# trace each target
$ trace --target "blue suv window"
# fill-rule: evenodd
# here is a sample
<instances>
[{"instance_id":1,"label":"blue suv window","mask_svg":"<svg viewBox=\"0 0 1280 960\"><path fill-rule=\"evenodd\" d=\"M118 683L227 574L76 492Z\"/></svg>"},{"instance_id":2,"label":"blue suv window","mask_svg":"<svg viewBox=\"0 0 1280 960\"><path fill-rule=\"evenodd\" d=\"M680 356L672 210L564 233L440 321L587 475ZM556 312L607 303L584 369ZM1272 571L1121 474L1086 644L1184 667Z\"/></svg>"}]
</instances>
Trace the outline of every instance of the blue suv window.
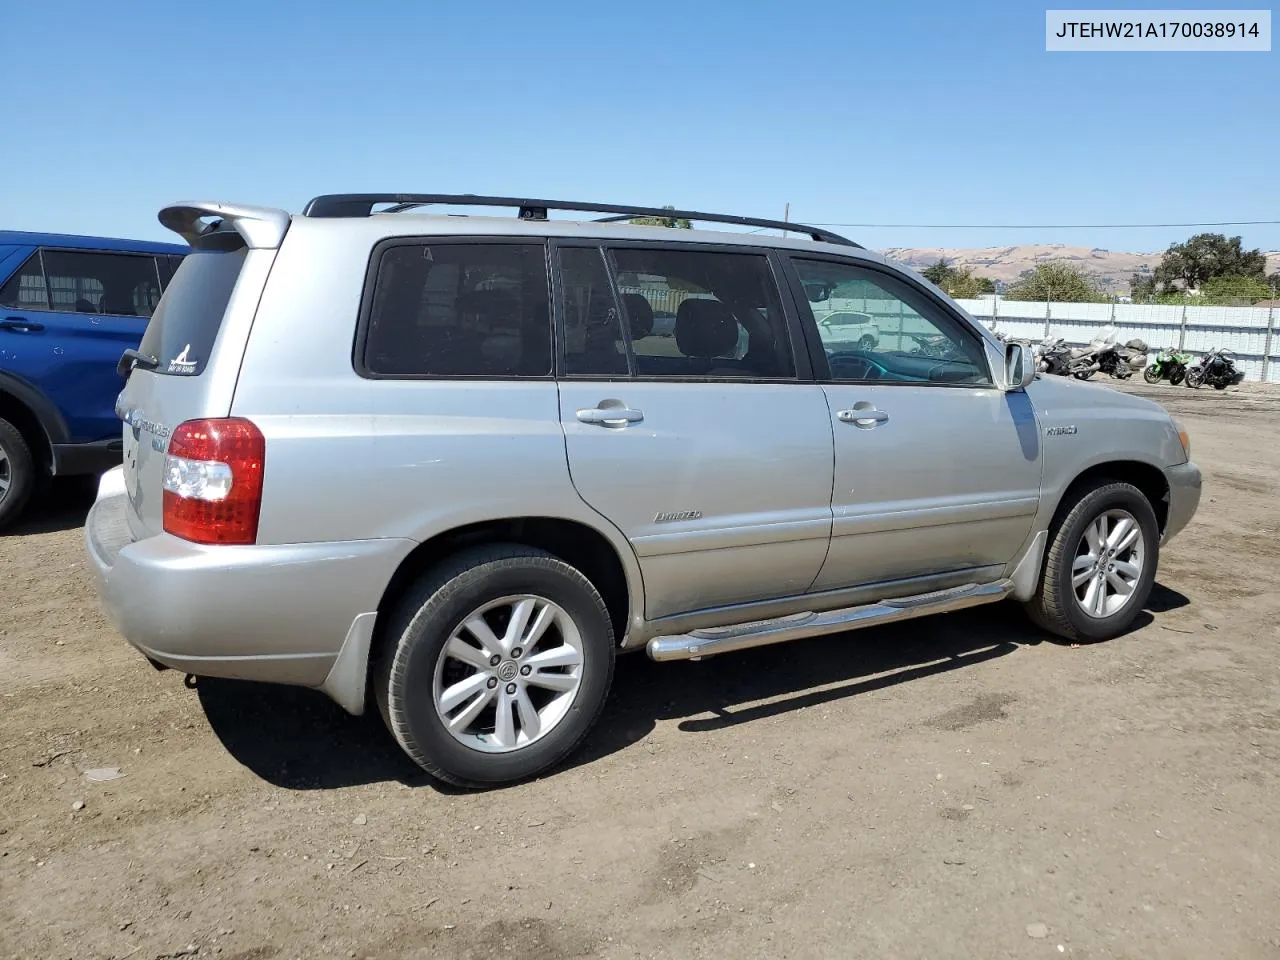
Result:
<instances>
[{"instance_id":1,"label":"blue suv window","mask_svg":"<svg viewBox=\"0 0 1280 960\"><path fill-rule=\"evenodd\" d=\"M49 308L46 286L39 253L33 253L23 265L19 271L12 275L0 290L0 306L20 310L45 310Z\"/></svg>"},{"instance_id":2,"label":"blue suv window","mask_svg":"<svg viewBox=\"0 0 1280 960\"><path fill-rule=\"evenodd\" d=\"M52 310L99 315L151 317L162 293L154 256L57 250L45 250L43 254L44 267Z\"/></svg>"}]
</instances>

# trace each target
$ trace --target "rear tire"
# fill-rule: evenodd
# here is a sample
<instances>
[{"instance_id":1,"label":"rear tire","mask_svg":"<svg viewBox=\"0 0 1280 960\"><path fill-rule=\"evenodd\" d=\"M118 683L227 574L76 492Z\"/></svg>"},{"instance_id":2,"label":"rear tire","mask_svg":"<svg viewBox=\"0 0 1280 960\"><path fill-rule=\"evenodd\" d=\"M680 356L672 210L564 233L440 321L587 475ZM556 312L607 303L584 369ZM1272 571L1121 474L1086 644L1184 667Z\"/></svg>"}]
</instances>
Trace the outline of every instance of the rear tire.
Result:
<instances>
[{"instance_id":1,"label":"rear tire","mask_svg":"<svg viewBox=\"0 0 1280 960\"><path fill-rule=\"evenodd\" d=\"M1176 386L1181 384L1185 378L1186 373L1185 368L1178 366L1170 371L1169 378L1171 385Z\"/></svg>"},{"instance_id":2,"label":"rear tire","mask_svg":"<svg viewBox=\"0 0 1280 960\"><path fill-rule=\"evenodd\" d=\"M1073 505L1052 524L1040 584L1034 597L1024 605L1032 619L1045 630L1072 641L1102 641L1125 633L1146 603L1153 585L1159 557L1159 526L1152 506L1140 490L1128 483L1101 481L1079 493ZM1105 516L1114 542L1105 546L1113 553L1095 549L1091 537L1097 533L1096 523ZM1138 536L1127 548L1122 543L1136 525ZM1127 583L1129 592L1122 596L1118 590L1119 582ZM1102 602L1097 602L1097 590L1104 590ZM1137 575L1127 579L1131 568L1137 568Z\"/></svg>"},{"instance_id":3,"label":"rear tire","mask_svg":"<svg viewBox=\"0 0 1280 960\"><path fill-rule=\"evenodd\" d=\"M25 438L9 421L0 418L0 530L19 517L26 506L36 485L37 473L35 462Z\"/></svg>"},{"instance_id":4,"label":"rear tire","mask_svg":"<svg viewBox=\"0 0 1280 960\"><path fill-rule=\"evenodd\" d=\"M615 640L610 616L598 591L581 572L546 552L514 543L466 549L425 574L392 612L382 652L371 671L377 702L388 728L407 755L438 780L475 790L525 781L561 763L578 747L599 717L611 685L615 660Z\"/></svg>"}]
</instances>

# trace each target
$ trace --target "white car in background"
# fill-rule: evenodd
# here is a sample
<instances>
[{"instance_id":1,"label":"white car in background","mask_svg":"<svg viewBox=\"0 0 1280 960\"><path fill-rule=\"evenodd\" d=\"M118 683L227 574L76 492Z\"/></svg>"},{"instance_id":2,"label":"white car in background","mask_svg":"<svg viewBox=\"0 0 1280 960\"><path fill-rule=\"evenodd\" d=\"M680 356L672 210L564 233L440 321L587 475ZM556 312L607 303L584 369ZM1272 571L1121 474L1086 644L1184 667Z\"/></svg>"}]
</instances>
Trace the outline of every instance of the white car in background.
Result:
<instances>
[{"instance_id":1,"label":"white car in background","mask_svg":"<svg viewBox=\"0 0 1280 960\"><path fill-rule=\"evenodd\" d=\"M831 341L847 345L856 344L858 349L873 350L878 346L880 339L880 331L871 315L861 311L836 311L816 321L820 337L824 342Z\"/></svg>"}]
</instances>

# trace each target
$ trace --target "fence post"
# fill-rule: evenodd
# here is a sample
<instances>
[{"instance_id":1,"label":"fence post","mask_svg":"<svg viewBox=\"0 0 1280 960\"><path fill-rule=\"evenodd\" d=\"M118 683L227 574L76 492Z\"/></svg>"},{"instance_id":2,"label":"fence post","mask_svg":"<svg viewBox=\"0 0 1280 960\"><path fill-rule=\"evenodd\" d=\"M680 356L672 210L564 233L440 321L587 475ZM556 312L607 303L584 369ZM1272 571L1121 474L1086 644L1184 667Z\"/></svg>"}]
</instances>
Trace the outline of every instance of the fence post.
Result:
<instances>
[{"instance_id":1,"label":"fence post","mask_svg":"<svg viewBox=\"0 0 1280 960\"><path fill-rule=\"evenodd\" d=\"M1268 307L1267 330L1264 345L1261 374L1261 382L1268 382L1274 333L1275 308L1274 303Z\"/></svg>"},{"instance_id":2,"label":"fence post","mask_svg":"<svg viewBox=\"0 0 1280 960\"><path fill-rule=\"evenodd\" d=\"M1050 334L1051 319L1050 300L1046 299L1045 323L1043 336L1046 340Z\"/></svg>"},{"instance_id":3,"label":"fence post","mask_svg":"<svg viewBox=\"0 0 1280 960\"><path fill-rule=\"evenodd\" d=\"M1187 315L1187 304L1184 303L1181 315L1178 348L1178 352L1183 352L1185 342Z\"/></svg>"}]
</instances>

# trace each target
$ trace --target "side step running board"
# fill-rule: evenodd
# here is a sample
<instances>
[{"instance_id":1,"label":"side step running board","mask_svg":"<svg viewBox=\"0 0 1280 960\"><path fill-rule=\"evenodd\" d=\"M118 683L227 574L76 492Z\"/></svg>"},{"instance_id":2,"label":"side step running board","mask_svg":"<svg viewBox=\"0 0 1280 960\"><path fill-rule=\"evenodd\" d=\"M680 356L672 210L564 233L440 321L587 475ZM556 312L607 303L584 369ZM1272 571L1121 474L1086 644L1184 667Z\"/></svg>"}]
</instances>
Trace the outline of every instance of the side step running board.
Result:
<instances>
[{"instance_id":1,"label":"side step running board","mask_svg":"<svg viewBox=\"0 0 1280 960\"><path fill-rule=\"evenodd\" d=\"M648 641L647 653L655 662L697 658L883 624L995 602L1005 598L1012 591L1012 583L1006 580L995 583L962 585L954 588L820 613L803 613L786 617L724 627L696 630L686 634L655 637Z\"/></svg>"}]
</instances>

